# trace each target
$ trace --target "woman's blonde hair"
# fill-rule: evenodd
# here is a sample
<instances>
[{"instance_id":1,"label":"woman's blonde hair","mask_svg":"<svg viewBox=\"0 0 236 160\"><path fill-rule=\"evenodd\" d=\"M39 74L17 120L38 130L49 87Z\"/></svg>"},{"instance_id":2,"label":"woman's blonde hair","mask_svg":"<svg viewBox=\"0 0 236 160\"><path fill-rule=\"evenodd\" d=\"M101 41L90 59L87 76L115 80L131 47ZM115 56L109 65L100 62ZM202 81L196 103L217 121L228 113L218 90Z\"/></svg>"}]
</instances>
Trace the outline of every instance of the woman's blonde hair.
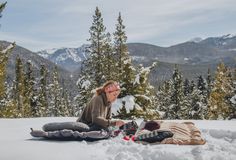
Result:
<instances>
[{"instance_id":1,"label":"woman's blonde hair","mask_svg":"<svg viewBox=\"0 0 236 160\"><path fill-rule=\"evenodd\" d=\"M103 84L104 85L96 89L96 95L99 95L105 92L105 88L111 84L113 84L117 83L117 82L113 80L110 80L106 82Z\"/></svg>"}]
</instances>

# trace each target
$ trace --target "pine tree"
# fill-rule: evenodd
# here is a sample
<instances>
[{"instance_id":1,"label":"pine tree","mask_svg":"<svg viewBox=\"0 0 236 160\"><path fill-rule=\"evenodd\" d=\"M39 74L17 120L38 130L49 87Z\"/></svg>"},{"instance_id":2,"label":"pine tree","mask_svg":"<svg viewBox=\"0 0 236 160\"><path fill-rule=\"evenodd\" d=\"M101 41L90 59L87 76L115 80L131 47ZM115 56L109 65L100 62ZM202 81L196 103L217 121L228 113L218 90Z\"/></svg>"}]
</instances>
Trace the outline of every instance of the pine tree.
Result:
<instances>
[{"instance_id":1,"label":"pine tree","mask_svg":"<svg viewBox=\"0 0 236 160\"><path fill-rule=\"evenodd\" d=\"M62 116L68 116L66 117L70 116L74 116L74 109L70 100L70 98L68 92L68 91L63 89L62 96L62 101L61 112L63 113Z\"/></svg>"},{"instance_id":2,"label":"pine tree","mask_svg":"<svg viewBox=\"0 0 236 160\"><path fill-rule=\"evenodd\" d=\"M49 114L48 101L48 87L47 89L48 82L47 78L48 72L48 70L47 70L45 65L41 65L40 72L39 86L38 91L38 103L37 105L39 109L37 113L36 111L36 115L40 117L46 116L50 116L47 114Z\"/></svg>"},{"instance_id":3,"label":"pine tree","mask_svg":"<svg viewBox=\"0 0 236 160\"><path fill-rule=\"evenodd\" d=\"M89 40L90 42L91 43L89 48L88 49L89 55L91 59L91 64L90 68L91 72L89 73L95 73L91 75L94 80L95 84L95 86L101 86L106 80L104 76L102 75L105 75L103 69L106 62L105 61L105 54L104 54L107 43L106 42L107 38L106 37L107 35L105 31L106 31L106 29L103 23L103 20L102 15L98 7L96 7L95 14L93 17L93 21L92 25L89 30L90 36Z\"/></svg>"},{"instance_id":4,"label":"pine tree","mask_svg":"<svg viewBox=\"0 0 236 160\"><path fill-rule=\"evenodd\" d=\"M212 91L209 98L208 109L208 113L207 118L212 119L228 119L231 112L232 112L230 109L229 95L233 94L232 93L232 85L231 87L232 82L230 82L230 78L228 77L229 71L229 69L222 63L220 63L217 68L215 79L213 86Z\"/></svg>"},{"instance_id":5,"label":"pine tree","mask_svg":"<svg viewBox=\"0 0 236 160\"><path fill-rule=\"evenodd\" d=\"M60 86L59 81L59 77L57 69L57 67L55 67L52 74L52 82L49 86L51 87L49 87L50 93L49 104L50 116L63 116L64 113L63 112L61 98L62 100L62 94L61 96L62 88Z\"/></svg>"},{"instance_id":6,"label":"pine tree","mask_svg":"<svg viewBox=\"0 0 236 160\"><path fill-rule=\"evenodd\" d=\"M229 81L231 90L226 98L227 100L228 98L229 104L229 117L227 118L231 119L236 118L236 68L232 69L232 71L229 71L228 74Z\"/></svg>"},{"instance_id":7,"label":"pine tree","mask_svg":"<svg viewBox=\"0 0 236 160\"><path fill-rule=\"evenodd\" d=\"M113 50L111 37L110 33L107 33L105 42L104 51L104 65L103 69L104 75L103 75L105 80L116 80L117 78L116 79L117 74L116 67L114 64L115 64L115 59Z\"/></svg>"},{"instance_id":8,"label":"pine tree","mask_svg":"<svg viewBox=\"0 0 236 160\"><path fill-rule=\"evenodd\" d=\"M157 97L158 105L157 110L159 110L161 114L160 115L162 119L168 119L170 111L171 100L172 85L172 81L170 79L169 81L165 81L162 86L161 86L159 91L157 93Z\"/></svg>"},{"instance_id":9,"label":"pine tree","mask_svg":"<svg viewBox=\"0 0 236 160\"><path fill-rule=\"evenodd\" d=\"M207 103L206 105L204 95L200 94L203 92L196 87L194 87L192 92L187 96L187 100L189 105L188 108L188 117L186 118L191 119L205 119L205 117L207 109Z\"/></svg>"},{"instance_id":10,"label":"pine tree","mask_svg":"<svg viewBox=\"0 0 236 160\"><path fill-rule=\"evenodd\" d=\"M120 12L117 20L116 29L116 30L113 35L114 35L114 44L115 56L117 63L114 65L118 68L116 68L117 75L115 80L119 81L121 86L121 90L120 97L123 97L127 95L132 95L133 93L133 83L135 79L135 69L132 65L131 58L129 55L129 54L126 42L127 41L127 37L125 31L125 26L123 25L123 21L121 17L121 16Z\"/></svg>"},{"instance_id":11,"label":"pine tree","mask_svg":"<svg viewBox=\"0 0 236 160\"><path fill-rule=\"evenodd\" d=\"M117 60L116 67L117 65L117 71L118 75L117 80L121 80L122 78L122 72L124 71L123 66L124 68L124 64L123 62L128 56L128 51L126 43L127 39L127 37L124 30L125 30L125 26L123 25L123 21L121 17L121 13L120 12L117 20L116 29L116 30L113 35L114 35L114 43L115 57Z\"/></svg>"},{"instance_id":12,"label":"pine tree","mask_svg":"<svg viewBox=\"0 0 236 160\"><path fill-rule=\"evenodd\" d=\"M15 84L15 99L17 108L19 112L19 117L24 117L25 115L25 109L24 102L25 98L24 94L25 90L24 81L25 77L24 76L23 64L21 59L17 55L15 69L15 74L16 76L14 84Z\"/></svg>"},{"instance_id":13,"label":"pine tree","mask_svg":"<svg viewBox=\"0 0 236 160\"><path fill-rule=\"evenodd\" d=\"M190 92L191 94L190 84L189 80L186 78L184 82L184 86L183 90L184 88L183 92L184 90L184 95L187 96Z\"/></svg>"},{"instance_id":14,"label":"pine tree","mask_svg":"<svg viewBox=\"0 0 236 160\"><path fill-rule=\"evenodd\" d=\"M89 47L86 48L86 53L88 56L88 58L82 62L81 68L81 72L77 82L79 93L77 97L76 96L76 100L78 103L77 110L77 114L79 114L82 109L83 108L84 108L87 102L91 97L94 92L93 89L94 89L100 86L106 81L113 76L111 67L113 62L112 56L113 52L112 51L110 34L106 33L106 29L103 23L103 19L100 10L96 6L95 15L93 15L93 21L92 25L89 30L90 36L88 40L90 43Z\"/></svg>"},{"instance_id":15,"label":"pine tree","mask_svg":"<svg viewBox=\"0 0 236 160\"><path fill-rule=\"evenodd\" d=\"M236 67L233 72L232 79L233 82L232 87L233 88L232 95L230 98L231 106L231 110L230 117L228 118L233 119L231 118L236 118Z\"/></svg>"},{"instance_id":16,"label":"pine tree","mask_svg":"<svg viewBox=\"0 0 236 160\"><path fill-rule=\"evenodd\" d=\"M169 115L170 115L169 119L180 119L184 117L186 117L187 112L187 108L186 107L183 103L184 98L183 87L182 76L177 67L177 65L175 65L174 72L172 77L173 83L173 90L171 96L171 103L172 103L170 107L170 111Z\"/></svg>"},{"instance_id":17,"label":"pine tree","mask_svg":"<svg viewBox=\"0 0 236 160\"><path fill-rule=\"evenodd\" d=\"M9 92L5 92L7 91L6 84L6 68L7 64L10 54L15 46L15 43L13 43L6 47L0 46L0 117L9 117L11 118L16 117L16 107L13 102L13 101L9 99ZM0 3L0 19L2 16L2 14L1 14L5 7L7 3L7 2L3 3Z\"/></svg>"},{"instance_id":18,"label":"pine tree","mask_svg":"<svg viewBox=\"0 0 236 160\"><path fill-rule=\"evenodd\" d=\"M95 73L89 73L91 72L90 68L90 64L89 66L91 60L90 59L86 59L88 60L83 61L81 65L81 72L78 80L76 84L77 84L79 93L75 98L75 100L77 103L75 114L75 116L77 116L81 113L83 109L86 105L88 101L92 96L93 95L92 91L95 87L96 88L94 84L96 83L94 81L90 76Z\"/></svg>"},{"instance_id":19,"label":"pine tree","mask_svg":"<svg viewBox=\"0 0 236 160\"><path fill-rule=\"evenodd\" d=\"M207 98L208 100L212 89L212 79L210 71L210 69L208 69L207 78L206 77L207 87Z\"/></svg>"},{"instance_id":20,"label":"pine tree","mask_svg":"<svg viewBox=\"0 0 236 160\"><path fill-rule=\"evenodd\" d=\"M155 67L157 63L153 63L152 66L146 67L140 66L137 71L138 72L135 79L133 92L136 99L135 101L140 108L142 108L143 112L142 117L144 117L147 119L155 119L159 118L159 115L156 109L155 102L156 97L155 93L154 88L149 82L149 75L151 70Z\"/></svg>"},{"instance_id":21,"label":"pine tree","mask_svg":"<svg viewBox=\"0 0 236 160\"><path fill-rule=\"evenodd\" d=\"M6 68L9 56L15 46L15 43L13 43L10 45L5 49L2 49L1 45L0 48L0 107L2 103L2 105L4 105L3 103L5 99L6 95L7 97L6 92L5 84L6 78Z\"/></svg>"},{"instance_id":22,"label":"pine tree","mask_svg":"<svg viewBox=\"0 0 236 160\"><path fill-rule=\"evenodd\" d=\"M37 102L36 91L35 87L36 83L33 73L33 66L31 62L29 61L28 60L26 64L25 81L25 100L24 104L28 106L27 116L29 117L33 117L38 116L37 114L39 111L39 107L38 109Z\"/></svg>"},{"instance_id":23,"label":"pine tree","mask_svg":"<svg viewBox=\"0 0 236 160\"><path fill-rule=\"evenodd\" d=\"M197 88L202 92L199 94L206 95L207 91L207 84L205 79L200 75L198 78L197 83Z\"/></svg>"}]
</instances>

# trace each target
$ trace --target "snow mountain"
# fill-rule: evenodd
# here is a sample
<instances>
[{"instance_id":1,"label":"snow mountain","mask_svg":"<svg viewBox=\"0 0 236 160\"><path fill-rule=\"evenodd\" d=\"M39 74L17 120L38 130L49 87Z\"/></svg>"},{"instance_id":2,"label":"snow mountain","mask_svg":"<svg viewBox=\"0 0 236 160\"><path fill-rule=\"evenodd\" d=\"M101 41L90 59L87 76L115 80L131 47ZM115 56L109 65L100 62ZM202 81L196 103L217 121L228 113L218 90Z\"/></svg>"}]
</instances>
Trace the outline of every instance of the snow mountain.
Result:
<instances>
[{"instance_id":1,"label":"snow mountain","mask_svg":"<svg viewBox=\"0 0 236 160\"><path fill-rule=\"evenodd\" d=\"M41 56L66 69L67 70L72 72L80 68L81 62L86 59L86 52L85 54L86 47L89 45L82 45L81 47L75 48L62 48L56 49L56 48L45 50L43 50L36 53Z\"/></svg>"},{"instance_id":2,"label":"snow mountain","mask_svg":"<svg viewBox=\"0 0 236 160\"><path fill-rule=\"evenodd\" d=\"M218 63L222 61L227 64L227 63L231 63L232 59L235 63L236 51L236 35L231 34L227 34L219 37L211 37L204 39L198 37L186 42L178 44L168 47L162 47L154 45L142 43L128 43L128 49L132 58L135 63L150 64L153 60L162 62L166 63L181 64L198 65L207 64ZM65 48L45 50L36 53L41 56L70 71L75 71L79 69L83 60L86 59L86 55L85 50L88 45L82 45L81 47L75 48Z\"/></svg>"}]
</instances>

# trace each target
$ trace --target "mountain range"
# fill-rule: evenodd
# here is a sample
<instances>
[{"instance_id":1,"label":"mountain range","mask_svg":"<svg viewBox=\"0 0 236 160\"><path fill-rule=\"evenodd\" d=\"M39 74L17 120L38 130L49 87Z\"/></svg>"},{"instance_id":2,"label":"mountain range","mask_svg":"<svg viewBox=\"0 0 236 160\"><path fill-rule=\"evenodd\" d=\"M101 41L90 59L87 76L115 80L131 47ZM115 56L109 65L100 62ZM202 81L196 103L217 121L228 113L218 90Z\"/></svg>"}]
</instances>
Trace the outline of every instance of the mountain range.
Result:
<instances>
[{"instance_id":1,"label":"mountain range","mask_svg":"<svg viewBox=\"0 0 236 160\"><path fill-rule=\"evenodd\" d=\"M150 75L150 80L153 85L157 86L167 79L171 78L175 64L177 64L184 78L192 79L195 80L197 76L201 75L206 76L208 68L213 74L216 69L216 67L219 62L224 62L227 66L235 68L236 66L236 35L229 35L231 34L218 37L211 37L204 39L196 38L186 42L167 47L162 47L150 44L140 43L128 43L128 49L133 61L134 65L142 64L145 66L149 66L154 62L158 62L158 64L152 71ZM40 64L45 64L50 73L56 65L57 67L58 65L59 75L61 75L61 82L72 95L76 95L77 90L76 89L75 84L80 71L81 62L88 57L85 52L87 46L86 44L76 48L64 48L44 50L35 53L21 46L16 46L13 51L10 57L7 69L8 73L8 81L14 81L15 65L15 60L18 55L24 62L31 61L37 74L39 74ZM5 41L0 41L1 46L6 46L10 43Z\"/></svg>"},{"instance_id":2,"label":"mountain range","mask_svg":"<svg viewBox=\"0 0 236 160\"><path fill-rule=\"evenodd\" d=\"M135 65L142 64L145 66L151 65L153 61L158 61L158 66L151 72L150 78L152 83L161 82L165 80L170 78L173 71L173 68L177 63L184 76L193 79L200 75L206 75L208 68L213 72L214 72L218 63L223 62L227 65L231 67L235 67L236 61L236 35L229 34L218 37L211 37L204 39L198 37L186 42L178 44L168 47L162 47L150 44L140 43L128 43L128 49L131 56ZM72 72L76 75L81 71L79 71L81 63L86 57L85 49L87 45L82 46L77 48L65 48L49 50L43 50L36 53L57 64L65 69Z\"/></svg>"}]
</instances>

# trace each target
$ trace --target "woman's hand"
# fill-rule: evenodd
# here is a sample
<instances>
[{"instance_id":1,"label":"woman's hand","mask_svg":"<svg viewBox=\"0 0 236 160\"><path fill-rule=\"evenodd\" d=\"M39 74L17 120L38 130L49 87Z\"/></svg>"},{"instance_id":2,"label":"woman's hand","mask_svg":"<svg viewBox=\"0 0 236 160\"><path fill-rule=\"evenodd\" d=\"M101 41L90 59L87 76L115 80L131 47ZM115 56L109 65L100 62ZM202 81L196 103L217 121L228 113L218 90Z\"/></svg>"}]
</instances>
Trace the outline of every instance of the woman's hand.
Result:
<instances>
[{"instance_id":1,"label":"woman's hand","mask_svg":"<svg viewBox=\"0 0 236 160\"><path fill-rule=\"evenodd\" d=\"M116 126L120 127L121 126L125 124L122 120L117 120L116 122Z\"/></svg>"}]
</instances>

